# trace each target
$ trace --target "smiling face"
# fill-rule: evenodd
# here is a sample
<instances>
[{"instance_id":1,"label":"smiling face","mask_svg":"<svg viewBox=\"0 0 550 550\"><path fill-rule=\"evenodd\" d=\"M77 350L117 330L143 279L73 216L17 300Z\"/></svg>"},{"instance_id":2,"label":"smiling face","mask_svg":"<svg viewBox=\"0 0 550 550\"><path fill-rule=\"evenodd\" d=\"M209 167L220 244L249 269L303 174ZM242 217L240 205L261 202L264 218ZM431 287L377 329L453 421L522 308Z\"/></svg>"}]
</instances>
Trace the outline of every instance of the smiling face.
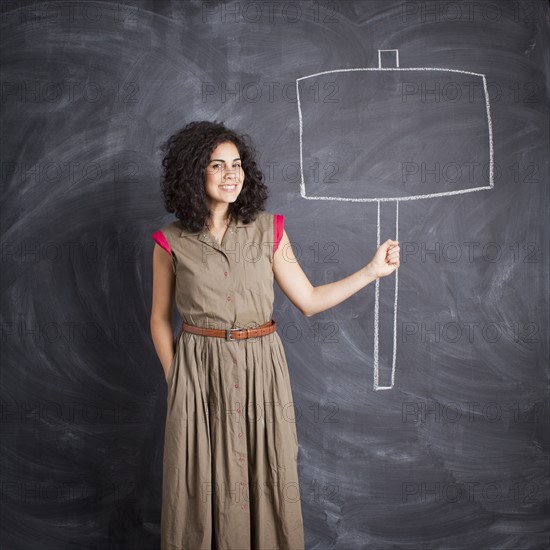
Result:
<instances>
[{"instance_id":1,"label":"smiling face","mask_svg":"<svg viewBox=\"0 0 550 550\"><path fill-rule=\"evenodd\" d=\"M207 198L207 203L211 210L226 209L229 203L235 202L241 191L245 177L239 152L236 146L231 142L224 142L216 147L213 151L206 169L205 178L205 187Z\"/></svg>"}]
</instances>

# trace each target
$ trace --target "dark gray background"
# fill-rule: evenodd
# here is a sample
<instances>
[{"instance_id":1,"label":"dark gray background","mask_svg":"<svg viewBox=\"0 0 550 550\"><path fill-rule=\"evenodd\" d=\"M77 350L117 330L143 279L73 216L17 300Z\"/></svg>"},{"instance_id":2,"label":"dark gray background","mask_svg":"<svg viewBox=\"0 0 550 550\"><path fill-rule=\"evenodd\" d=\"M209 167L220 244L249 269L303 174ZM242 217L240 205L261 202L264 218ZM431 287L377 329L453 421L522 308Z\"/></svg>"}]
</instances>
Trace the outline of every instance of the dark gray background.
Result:
<instances>
[{"instance_id":1,"label":"dark gray background","mask_svg":"<svg viewBox=\"0 0 550 550\"><path fill-rule=\"evenodd\" d=\"M299 194L299 129L295 79L324 70L378 66L377 49L399 49L401 67L442 67L484 73L491 84L496 182L492 190L400 204L399 232L402 254L399 282L397 369L394 389L373 392L373 284L328 311L306 319L276 287L275 315L286 350L296 408L303 515L307 549L543 549L549 544L548 281L548 11L544 1L440 2L357 1L333 2L148 2L3 2L1 10L2 202L2 546L8 550L153 549L159 546L160 492L166 388L149 332L153 243L149 235L173 218L161 208L159 143L190 120L219 120L254 137L271 192L267 210L285 215L285 227L306 274L318 286L352 274L370 260L376 248L376 203L308 201ZM361 93L337 80L340 105L352 109L322 132L310 133L308 147L319 152L331 141L342 166L336 184L323 179L333 174L320 153L319 183L346 186L343 168L358 176L355 194L372 181L377 169L361 151L392 152L382 159L427 165L474 162L476 181L487 186L487 142L469 101L417 96L405 104L394 86L385 99L374 86ZM376 124L350 127L364 100L376 115ZM322 86L311 97L310 108L326 109L329 90ZM392 237L391 209L382 227L381 240ZM389 310L393 297L381 287L381 313ZM389 327L382 314L381 337L386 343ZM424 184L431 185L436 176L426 171ZM384 99L403 114L388 113Z\"/></svg>"}]
</instances>

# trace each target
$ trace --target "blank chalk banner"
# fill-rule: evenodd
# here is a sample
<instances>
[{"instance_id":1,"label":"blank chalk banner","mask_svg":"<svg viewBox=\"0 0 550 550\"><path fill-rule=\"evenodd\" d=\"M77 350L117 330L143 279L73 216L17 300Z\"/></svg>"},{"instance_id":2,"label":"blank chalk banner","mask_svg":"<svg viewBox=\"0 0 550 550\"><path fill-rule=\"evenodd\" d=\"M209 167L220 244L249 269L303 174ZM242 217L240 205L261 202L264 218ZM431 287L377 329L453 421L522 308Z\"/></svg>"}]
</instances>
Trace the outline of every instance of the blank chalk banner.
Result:
<instances>
[{"instance_id":1,"label":"blank chalk banner","mask_svg":"<svg viewBox=\"0 0 550 550\"><path fill-rule=\"evenodd\" d=\"M425 199L491 189L494 181L493 141L489 97L485 75L470 71L436 67L409 68L400 67L398 50L378 50L378 68L353 68L326 71L298 78L296 82L300 128L301 197L311 200L378 202L377 247L382 236L398 240L399 201ZM394 277L376 281L374 339L374 390L391 389L395 381L398 280L397 271ZM323 100L319 101L320 94L310 94L310 89L323 90ZM395 203L390 212L386 203Z\"/></svg>"}]
</instances>

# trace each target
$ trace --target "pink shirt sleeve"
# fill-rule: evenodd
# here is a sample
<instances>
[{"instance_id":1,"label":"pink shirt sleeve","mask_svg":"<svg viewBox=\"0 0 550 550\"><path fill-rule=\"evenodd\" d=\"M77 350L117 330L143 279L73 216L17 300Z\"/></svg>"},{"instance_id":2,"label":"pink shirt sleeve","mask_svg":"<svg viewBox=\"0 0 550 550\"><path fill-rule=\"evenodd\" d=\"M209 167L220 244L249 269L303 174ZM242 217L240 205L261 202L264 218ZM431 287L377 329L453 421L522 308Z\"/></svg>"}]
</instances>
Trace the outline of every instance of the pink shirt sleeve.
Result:
<instances>
[{"instance_id":1,"label":"pink shirt sleeve","mask_svg":"<svg viewBox=\"0 0 550 550\"><path fill-rule=\"evenodd\" d=\"M276 214L274 216L274 254L278 247L283 234L284 220L284 215Z\"/></svg>"},{"instance_id":2,"label":"pink shirt sleeve","mask_svg":"<svg viewBox=\"0 0 550 550\"><path fill-rule=\"evenodd\" d=\"M163 233L159 230L151 234L151 236L154 240L154 241L171 255L171 251L170 246Z\"/></svg>"}]
</instances>

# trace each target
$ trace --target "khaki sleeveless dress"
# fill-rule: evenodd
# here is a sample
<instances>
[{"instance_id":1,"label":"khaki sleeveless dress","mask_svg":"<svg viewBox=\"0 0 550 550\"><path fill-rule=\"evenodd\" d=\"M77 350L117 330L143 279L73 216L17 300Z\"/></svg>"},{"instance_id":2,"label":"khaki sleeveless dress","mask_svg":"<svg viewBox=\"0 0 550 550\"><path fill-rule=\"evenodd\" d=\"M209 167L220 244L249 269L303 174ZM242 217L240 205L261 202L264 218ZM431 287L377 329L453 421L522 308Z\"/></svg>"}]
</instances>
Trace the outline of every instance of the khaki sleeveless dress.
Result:
<instances>
[{"instance_id":1,"label":"khaki sleeveless dress","mask_svg":"<svg viewBox=\"0 0 550 550\"><path fill-rule=\"evenodd\" d=\"M284 348L277 332L264 336L234 341L180 331L175 341L175 353L167 377L168 390L164 448L161 526L161 550L304 550L304 537L297 466L298 444L292 395ZM231 222L220 244L209 231L191 232L184 230L178 220L159 229L168 244L176 279L175 300L180 315L187 323L210 328L254 327L272 320L274 293L273 288L274 214L262 211L252 223Z\"/></svg>"}]
</instances>

